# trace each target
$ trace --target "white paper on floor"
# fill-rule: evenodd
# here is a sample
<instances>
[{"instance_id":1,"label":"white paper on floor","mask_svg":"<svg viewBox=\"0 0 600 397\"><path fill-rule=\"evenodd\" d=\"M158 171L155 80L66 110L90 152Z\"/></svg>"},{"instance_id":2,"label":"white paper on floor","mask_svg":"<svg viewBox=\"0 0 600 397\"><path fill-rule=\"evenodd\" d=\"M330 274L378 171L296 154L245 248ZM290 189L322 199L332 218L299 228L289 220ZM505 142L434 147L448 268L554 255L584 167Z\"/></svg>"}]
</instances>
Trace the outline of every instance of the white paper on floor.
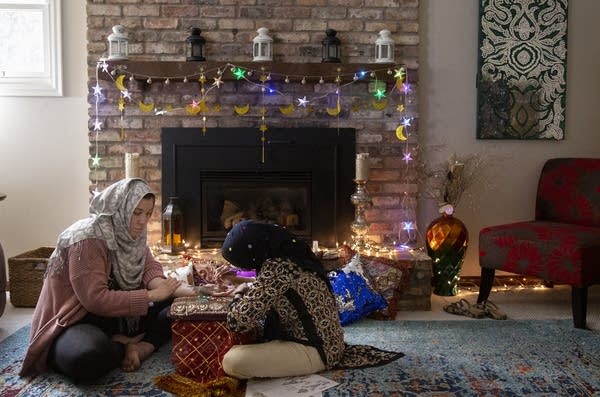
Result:
<instances>
[{"instance_id":1,"label":"white paper on floor","mask_svg":"<svg viewBox=\"0 0 600 397\"><path fill-rule=\"evenodd\" d=\"M250 379L247 383L245 397L318 397L322 396L322 392L327 389L337 385L338 383L322 376L318 375L307 375L305 376L263 379Z\"/></svg>"}]
</instances>

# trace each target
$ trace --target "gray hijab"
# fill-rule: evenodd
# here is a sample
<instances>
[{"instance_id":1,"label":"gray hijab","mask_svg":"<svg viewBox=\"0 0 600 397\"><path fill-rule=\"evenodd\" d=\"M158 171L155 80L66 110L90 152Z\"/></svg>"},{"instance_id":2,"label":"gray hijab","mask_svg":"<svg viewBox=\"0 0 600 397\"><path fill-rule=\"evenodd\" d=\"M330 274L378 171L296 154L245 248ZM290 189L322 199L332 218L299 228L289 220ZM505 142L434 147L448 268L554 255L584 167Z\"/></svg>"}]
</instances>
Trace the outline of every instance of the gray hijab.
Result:
<instances>
[{"instance_id":1,"label":"gray hijab","mask_svg":"<svg viewBox=\"0 0 600 397\"><path fill-rule=\"evenodd\" d=\"M93 238L104 240L110 250L112 265L112 271L117 289L124 290L132 290L140 287L142 279L147 249L147 237L145 232L135 239L129 234L129 225L133 213L142 198L147 194L153 192L144 180L136 178L130 178L121 180L109 186L93 198L90 204L90 216L74 223L59 235L56 248L49 260L48 273L53 274L59 272L66 266L67 258L66 252L69 247L86 239Z\"/></svg>"}]
</instances>

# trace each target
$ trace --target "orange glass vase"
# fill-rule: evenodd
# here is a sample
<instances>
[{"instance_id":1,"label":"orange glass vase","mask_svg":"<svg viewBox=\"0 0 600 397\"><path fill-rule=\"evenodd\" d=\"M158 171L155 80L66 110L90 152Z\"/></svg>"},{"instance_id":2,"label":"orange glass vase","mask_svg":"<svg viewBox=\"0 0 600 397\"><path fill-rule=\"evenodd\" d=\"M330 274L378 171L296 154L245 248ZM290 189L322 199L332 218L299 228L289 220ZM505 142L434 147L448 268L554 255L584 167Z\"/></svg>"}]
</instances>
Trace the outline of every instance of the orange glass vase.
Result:
<instances>
[{"instance_id":1,"label":"orange glass vase","mask_svg":"<svg viewBox=\"0 0 600 397\"><path fill-rule=\"evenodd\" d=\"M429 256L432 258L433 274L432 281L433 291L436 295L447 296L455 296L458 292L458 285L459 275L464 259L468 245L468 231L464 223L452 215L452 213L445 213L441 216L433 220L428 227L426 234L426 245Z\"/></svg>"}]
</instances>

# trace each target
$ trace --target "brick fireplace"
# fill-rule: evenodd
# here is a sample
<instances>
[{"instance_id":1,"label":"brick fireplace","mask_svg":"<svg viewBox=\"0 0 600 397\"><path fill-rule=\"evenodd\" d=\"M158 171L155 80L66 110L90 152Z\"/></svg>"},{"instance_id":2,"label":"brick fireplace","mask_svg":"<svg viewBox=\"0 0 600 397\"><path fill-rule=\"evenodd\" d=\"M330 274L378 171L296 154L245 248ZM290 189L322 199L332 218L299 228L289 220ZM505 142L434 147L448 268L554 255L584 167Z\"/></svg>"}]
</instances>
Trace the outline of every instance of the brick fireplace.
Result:
<instances>
[{"instance_id":1,"label":"brick fireplace","mask_svg":"<svg viewBox=\"0 0 600 397\"><path fill-rule=\"evenodd\" d=\"M163 141L167 130L178 136L212 137L221 129L241 129L258 142L262 119L268 128L265 135L284 130L336 130L338 139L354 145L354 152L370 152L371 178L368 187L374 205L366 214L370 225L369 236L376 241L394 241L398 233L399 222L415 217L417 180L415 168L402 161L407 150L416 153L418 130L417 100L418 66L418 1L369 1L299 0L263 2L250 1L232 5L226 0L205 1L165 0L142 1L118 0L103 2L87 0L90 104L90 156L99 158L96 164L90 159L90 190L100 189L124 176L124 153L129 152L140 153L140 176L146 179L158 194L157 209L162 209L166 196L187 193L181 189L211 190L210 183L194 185L174 179L165 160ZM384 109L373 107L373 77L350 84L354 74L364 70L377 70L377 80L383 81L392 93L393 82L384 65L373 65L374 40L381 29L389 29L396 44L396 64L406 65L414 94L406 102L405 114L413 119L408 141L397 140L395 133L400 117L396 109L400 99L391 94ZM106 38L115 24L124 25L129 39L129 61L111 65L127 75L126 84L132 100L126 100L123 111L119 110L120 93L114 82L115 75L101 74L96 81L96 63L107 51ZM263 66L273 72L273 83L282 95L266 99L260 89L261 65L250 66L252 39L261 25L268 27L274 39L273 49L275 60ZM339 190L332 191L338 206L335 210L334 233L324 235L317 231L317 239L332 243L344 238L346 225L351 221L349 195L353 171L343 173ZM207 89L219 70L224 72L224 84L206 96L207 111L192 115L185 111L186 106L198 98L203 87L197 79L186 81L181 76L194 67L196 71L206 69ZM320 61L321 43L326 28L335 28L342 43L342 64L314 67ZM189 34L188 26L199 26L207 42L205 53L209 62L185 63L185 39ZM335 88L334 77L342 75L339 113L332 116L328 111L332 106L330 97L303 110L298 105L297 98L320 98ZM233 79L225 68L211 66L244 63L255 73L249 78L255 85ZM279 186L284 178L272 175L280 171L268 170L270 160L267 156L263 170L254 172L269 187ZM154 243L160 239L160 210L157 210L149 227L149 240ZM315 231L315 219L325 218L311 205L311 214L301 227L310 227L310 235ZM305 170L296 170L296 179L288 187L293 188L312 176ZM96 109L92 88L98 84L102 89L102 97ZM200 166L206 180L216 183L207 164ZM243 185L257 181L238 173L236 183ZM204 221L195 209L188 213L193 221ZM279 110L294 103L296 110L285 115ZM248 104L251 110L242 116L235 108ZM102 130L96 134L93 126L97 118L102 124ZM152 112L145 112L140 104L154 104ZM215 232L206 224L203 231L205 236ZM190 232L192 239L202 239L202 233ZM221 238L215 235L203 242L210 243ZM312 136L315 146L322 137ZM288 74L290 82L282 81ZM313 186L309 197L314 198Z\"/></svg>"},{"instance_id":2,"label":"brick fireplace","mask_svg":"<svg viewBox=\"0 0 600 397\"><path fill-rule=\"evenodd\" d=\"M177 196L185 219L184 226L186 239L194 245L199 242L201 247L219 247L229 229L243 218L259 219L283 225L299 236L309 240L318 240L322 245L332 247L350 239L350 223L353 218L353 207L348 199L353 191L355 131L351 129L316 128L312 129L284 128L269 130L263 143L252 128L213 128L200 135L196 128L163 128L162 133L162 201L166 202L170 196Z\"/></svg>"}]
</instances>

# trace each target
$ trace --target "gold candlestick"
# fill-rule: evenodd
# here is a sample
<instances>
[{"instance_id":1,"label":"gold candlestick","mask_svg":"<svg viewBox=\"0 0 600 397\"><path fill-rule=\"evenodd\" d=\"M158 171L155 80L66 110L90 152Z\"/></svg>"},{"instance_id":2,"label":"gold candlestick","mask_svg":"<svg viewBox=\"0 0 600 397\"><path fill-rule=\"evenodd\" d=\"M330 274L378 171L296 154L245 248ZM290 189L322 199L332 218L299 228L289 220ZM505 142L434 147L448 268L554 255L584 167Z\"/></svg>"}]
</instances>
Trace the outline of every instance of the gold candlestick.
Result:
<instances>
[{"instance_id":1,"label":"gold candlestick","mask_svg":"<svg viewBox=\"0 0 600 397\"><path fill-rule=\"evenodd\" d=\"M352 203L355 207L355 218L351 225L353 243L353 247L359 251L366 247L366 235L369 230L369 224L365 217L365 210L371 207L372 203L370 197L366 188L367 180L359 180L355 179L356 189L355 193L352 194L350 198Z\"/></svg>"}]
</instances>

